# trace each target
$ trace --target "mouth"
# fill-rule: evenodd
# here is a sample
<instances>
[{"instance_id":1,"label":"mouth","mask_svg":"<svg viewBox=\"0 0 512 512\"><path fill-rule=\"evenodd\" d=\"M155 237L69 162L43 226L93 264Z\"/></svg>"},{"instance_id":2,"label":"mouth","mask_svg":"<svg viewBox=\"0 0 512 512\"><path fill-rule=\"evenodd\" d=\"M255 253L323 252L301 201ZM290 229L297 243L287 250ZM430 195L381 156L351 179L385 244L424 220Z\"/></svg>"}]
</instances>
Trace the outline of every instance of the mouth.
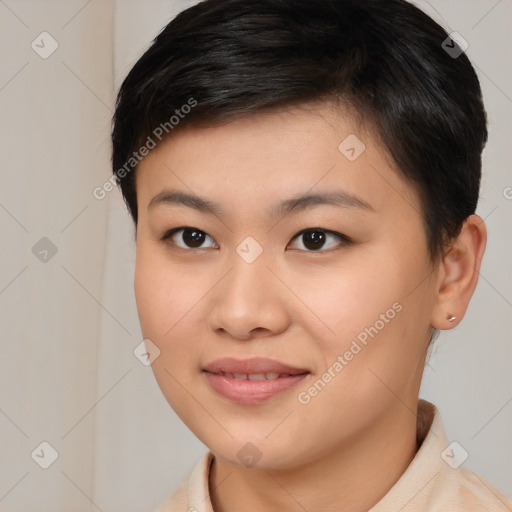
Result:
<instances>
[{"instance_id":1,"label":"mouth","mask_svg":"<svg viewBox=\"0 0 512 512\"><path fill-rule=\"evenodd\" d=\"M270 380L276 380L274 379L289 377L294 376L293 374L269 372L270 373L257 373L251 374L239 373L221 372L219 373L214 373L217 375L221 375L231 379L240 380L251 380L255 381Z\"/></svg>"},{"instance_id":2,"label":"mouth","mask_svg":"<svg viewBox=\"0 0 512 512\"><path fill-rule=\"evenodd\" d=\"M256 358L241 360L230 358L224 358L207 365L203 370L209 384L216 393L233 402L246 405L262 403L280 394L290 390L310 374L308 370L288 365L278 361L261 358Z\"/></svg>"}]
</instances>

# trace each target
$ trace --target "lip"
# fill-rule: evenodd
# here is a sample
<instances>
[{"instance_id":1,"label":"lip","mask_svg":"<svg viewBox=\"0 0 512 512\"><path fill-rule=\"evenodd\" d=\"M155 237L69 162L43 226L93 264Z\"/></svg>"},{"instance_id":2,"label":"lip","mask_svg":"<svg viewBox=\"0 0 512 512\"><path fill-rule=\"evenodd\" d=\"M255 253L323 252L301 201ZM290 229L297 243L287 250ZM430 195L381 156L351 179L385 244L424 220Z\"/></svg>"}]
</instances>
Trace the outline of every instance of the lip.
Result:
<instances>
[{"instance_id":1,"label":"lip","mask_svg":"<svg viewBox=\"0 0 512 512\"><path fill-rule=\"evenodd\" d=\"M254 358L242 360L231 358L223 358L208 364L203 371L212 389L222 396L236 403L249 405L262 403L294 387L311 373L308 370L288 365L275 360L263 358ZM279 377L268 380L235 379L233 374L263 374L271 373L279 374Z\"/></svg>"},{"instance_id":2,"label":"lip","mask_svg":"<svg viewBox=\"0 0 512 512\"><path fill-rule=\"evenodd\" d=\"M204 367L204 371L215 374L226 373L250 374L267 373L273 373L295 375L307 373L308 369L302 368L294 367L273 359L255 357L247 359L226 358L218 359L208 364Z\"/></svg>"}]
</instances>

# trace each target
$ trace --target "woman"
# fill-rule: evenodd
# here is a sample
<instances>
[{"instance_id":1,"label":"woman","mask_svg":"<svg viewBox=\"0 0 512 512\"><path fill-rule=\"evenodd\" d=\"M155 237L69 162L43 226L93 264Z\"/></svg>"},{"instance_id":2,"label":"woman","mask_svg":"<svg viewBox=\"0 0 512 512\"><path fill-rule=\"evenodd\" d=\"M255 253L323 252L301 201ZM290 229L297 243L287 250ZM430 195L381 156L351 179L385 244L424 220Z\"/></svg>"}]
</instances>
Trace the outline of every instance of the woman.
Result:
<instances>
[{"instance_id":1,"label":"woman","mask_svg":"<svg viewBox=\"0 0 512 512\"><path fill-rule=\"evenodd\" d=\"M350 511L510 510L512 503L481 478L460 466L467 454L462 445L448 442L436 406L418 398L428 347L439 330L453 328L461 321L475 288L486 241L485 224L476 212L481 172L481 154L487 139L486 118L479 84L459 36L451 36L415 6L401 0L324 0L306 3L294 0L206 0L182 12L166 26L127 76L119 92L113 128L113 170L137 229L135 290L140 321L156 380L170 405L209 450L190 476L159 511L339 510Z\"/></svg>"}]
</instances>

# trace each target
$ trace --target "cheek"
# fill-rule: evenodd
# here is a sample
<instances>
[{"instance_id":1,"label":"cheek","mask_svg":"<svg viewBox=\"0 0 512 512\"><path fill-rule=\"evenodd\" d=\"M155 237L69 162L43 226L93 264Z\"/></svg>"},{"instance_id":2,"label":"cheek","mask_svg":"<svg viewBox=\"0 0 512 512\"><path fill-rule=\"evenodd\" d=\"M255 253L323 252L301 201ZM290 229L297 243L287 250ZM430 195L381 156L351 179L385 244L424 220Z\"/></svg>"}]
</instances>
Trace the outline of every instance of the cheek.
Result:
<instances>
[{"instance_id":1,"label":"cheek","mask_svg":"<svg viewBox=\"0 0 512 512\"><path fill-rule=\"evenodd\" d=\"M312 282L297 278L294 282L302 283L297 292L321 321L313 320L305 325L311 338L315 340L322 353L320 373L333 366L341 355L343 369L337 364L338 371L330 370L340 376L335 381L345 389L352 389L353 396L365 395L369 397L383 385L369 370L372 369L395 389L407 388L407 381L421 363L427 343L428 314L430 295L427 265L419 265L413 254L389 250L385 257L383 247L380 251L352 259L348 265L333 271L318 270Z\"/></svg>"},{"instance_id":2,"label":"cheek","mask_svg":"<svg viewBox=\"0 0 512 512\"><path fill-rule=\"evenodd\" d=\"M337 341L329 344L324 337L323 358L323 365L313 379L306 385L297 390L297 400L300 405L299 409L318 422L338 425L342 437L356 434L363 427L398 404L409 403L416 390L417 379L421 376L424 347L423 341L413 327L407 305L395 302L387 309L387 298L380 305L375 303L376 316L365 312L366 318L359 317L357 321L339 328L348 333L339 335ZM329 440L329 435L326 431L324 439ZM347 324L352 319L347 316ZM350 418L346 413L350 410ZM315 428L323 429L315 424Z\"/></svg>"},{"instance_id":3,"label":"cheek","mask_svg":"<svg viewBox=\"0 0 512 512\"><path fill-rule=\"evenodd\" d=\"M154 338L157 344L162 344L171 336L174 328L192 306L196 295L192 292L195 288L191 283L192 278L178 269L174 268L165 258L151 247L138 246L137 251L134 286L137 308L142 331L145 337Z\"/></svg>"},{"instance_id":4,"label":"cheek","mask_svg":"<svg viewBox=\"0 0 512 512\"><path fill-rule=\"evenodd\" d=\"M137 247L134 288L140 325L144 338L150 339L160 350L160 355L152 365L156 376L165 377L165 370L179 377L180 383L187 379L187 371L190 375L197 364L197 356L204 341L198 332L202 326L198 321L205 295L211 284L208 280L197 276L201 275L192 269L187 270L169 261L162 252L148 245ZM172 381L167 384L172 387Z\"/></svg>"},{"instance_id":5,"label":"cheek","mask_svg":"<svg viewBox=\"0 0 512 512\"><path fill-rule=\"evenodd\" d=\"M392 306L403 297L405 287L403 273L397 272L387 264L381 254L375 257L354 253L340 265L323 268L319 266L311 269L308 273L308 278L304 279L304 274L291 276L290 281L294 283L294 292L308 308L305 318L311 318L304 327L309 330L312 339L320 339L332 358L332 351L346 350L351 341L360 334L364 338L365 329L369 328L376 323L379 331L388 326L388 321L395 318L397 309ZM384 321L380 316L385 314Z\"/></svg>"},{"instance_id":6,"label":"cheek","mask_svg":"<svg viewBox=\"0 0 512 512\"><path fill-rule=\"evenodd\" d=\"M190 336L183 335L184 331L192 329L187 313L191 308L190 302L194 300L187 291L189 284L183 273L173 271L165 261L149 248L137 247L134 287L139 321L144 339L150 339L159 349L160 353L151 366L157 383L162 393L175 412L186 421L190 406L187 402L187 395L183 390L191 388L191 370L196 362L194 358L195 351L191 349Z\"/></svg>"},{"instance_id":7,"label":"cheek","mask_svg":"<svg viewBox=\"0 0 512 512\"><path fill-rule=\"evenodd\" d=\"M134 285L135 296L138 314L143 336L152 339L161 337L157 334L161 332L163 327L162 322L163 317L162 313L166 299L165 296L163 282L163 272L161 267L153 262L150 257L145 251L138 248L136 261Z\"/></svg>"}]
</instances>

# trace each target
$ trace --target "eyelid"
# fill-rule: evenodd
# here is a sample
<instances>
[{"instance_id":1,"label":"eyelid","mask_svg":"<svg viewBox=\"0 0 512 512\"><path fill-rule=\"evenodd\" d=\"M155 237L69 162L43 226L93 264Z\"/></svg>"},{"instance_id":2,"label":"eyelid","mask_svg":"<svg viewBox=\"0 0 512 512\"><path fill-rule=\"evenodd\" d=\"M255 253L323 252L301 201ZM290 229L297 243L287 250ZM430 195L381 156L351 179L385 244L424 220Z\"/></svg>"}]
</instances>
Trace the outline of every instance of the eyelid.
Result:
<instances>
[{"instance_id":1,"label":"eyelid","mask_svg":"<svg viewBox=\"0 0 512 512\"><path fill-rule=\"evenodd\" d=\"M329 235L333 235L341 240L341 245L349 245L353 243L353 240L348 236L333 230L319 227L311 227L307 228L304 228L294 235L286 247L305 233L319 231ZM213 237L206 232L198 228L191 226L181 226L167 230L160 239L161 242L166 242L176 233L182 230L195 230L203 233L213 241L218 249L218 244ZM303 252L312 253L320 253L332 251L334 249L322 250L323 249L305 251L307 250L297 249ZM188 251L198 251L202 249L208 249L206 248L189 248L185 249L173 243L176 248Z\"/></svg>"},{"instance_id":2,"label":"eyelid","mask_svg":"<svg viewBox=\"0 0 512 512\"><path fill-rule=\"evenodd\" d=\"M305 233L310 232L316 232L320 231L328 235L333 235L341 240L341 245L349 245L353 243L353 240L348 236L333 230L328 229L319 227L313 227L309 228L306 228L300 231L295 235L293 237L288 245L300 237ZM319 253L323 253L331 251L337 249L339 246L337 248L331 249L322 250L322 248L318 250L312 250L306 251L299 249L303 252L312 253L312 254Z\"/></svg>"},{"instance_id":3,"label":"eyelid","mask_svg":"<svg viewBox=\"0 0 512 512\"><path fill-rule=\"evenodd\" d=\"M213 237L206 232L198 228L191 226L182 226L174 228L167 231L158 239L162 242L168 242L171 237L178 232L184 230L194 230L203 233L208 237L214 242L216 246L215 248L219 247L217 242L215 241ZM185 249L170 241L176 249L182 249L186 251L198 251L204 249L209 249L205 247L193 248L187 248Z\"/></svg>"}]
</instances>

